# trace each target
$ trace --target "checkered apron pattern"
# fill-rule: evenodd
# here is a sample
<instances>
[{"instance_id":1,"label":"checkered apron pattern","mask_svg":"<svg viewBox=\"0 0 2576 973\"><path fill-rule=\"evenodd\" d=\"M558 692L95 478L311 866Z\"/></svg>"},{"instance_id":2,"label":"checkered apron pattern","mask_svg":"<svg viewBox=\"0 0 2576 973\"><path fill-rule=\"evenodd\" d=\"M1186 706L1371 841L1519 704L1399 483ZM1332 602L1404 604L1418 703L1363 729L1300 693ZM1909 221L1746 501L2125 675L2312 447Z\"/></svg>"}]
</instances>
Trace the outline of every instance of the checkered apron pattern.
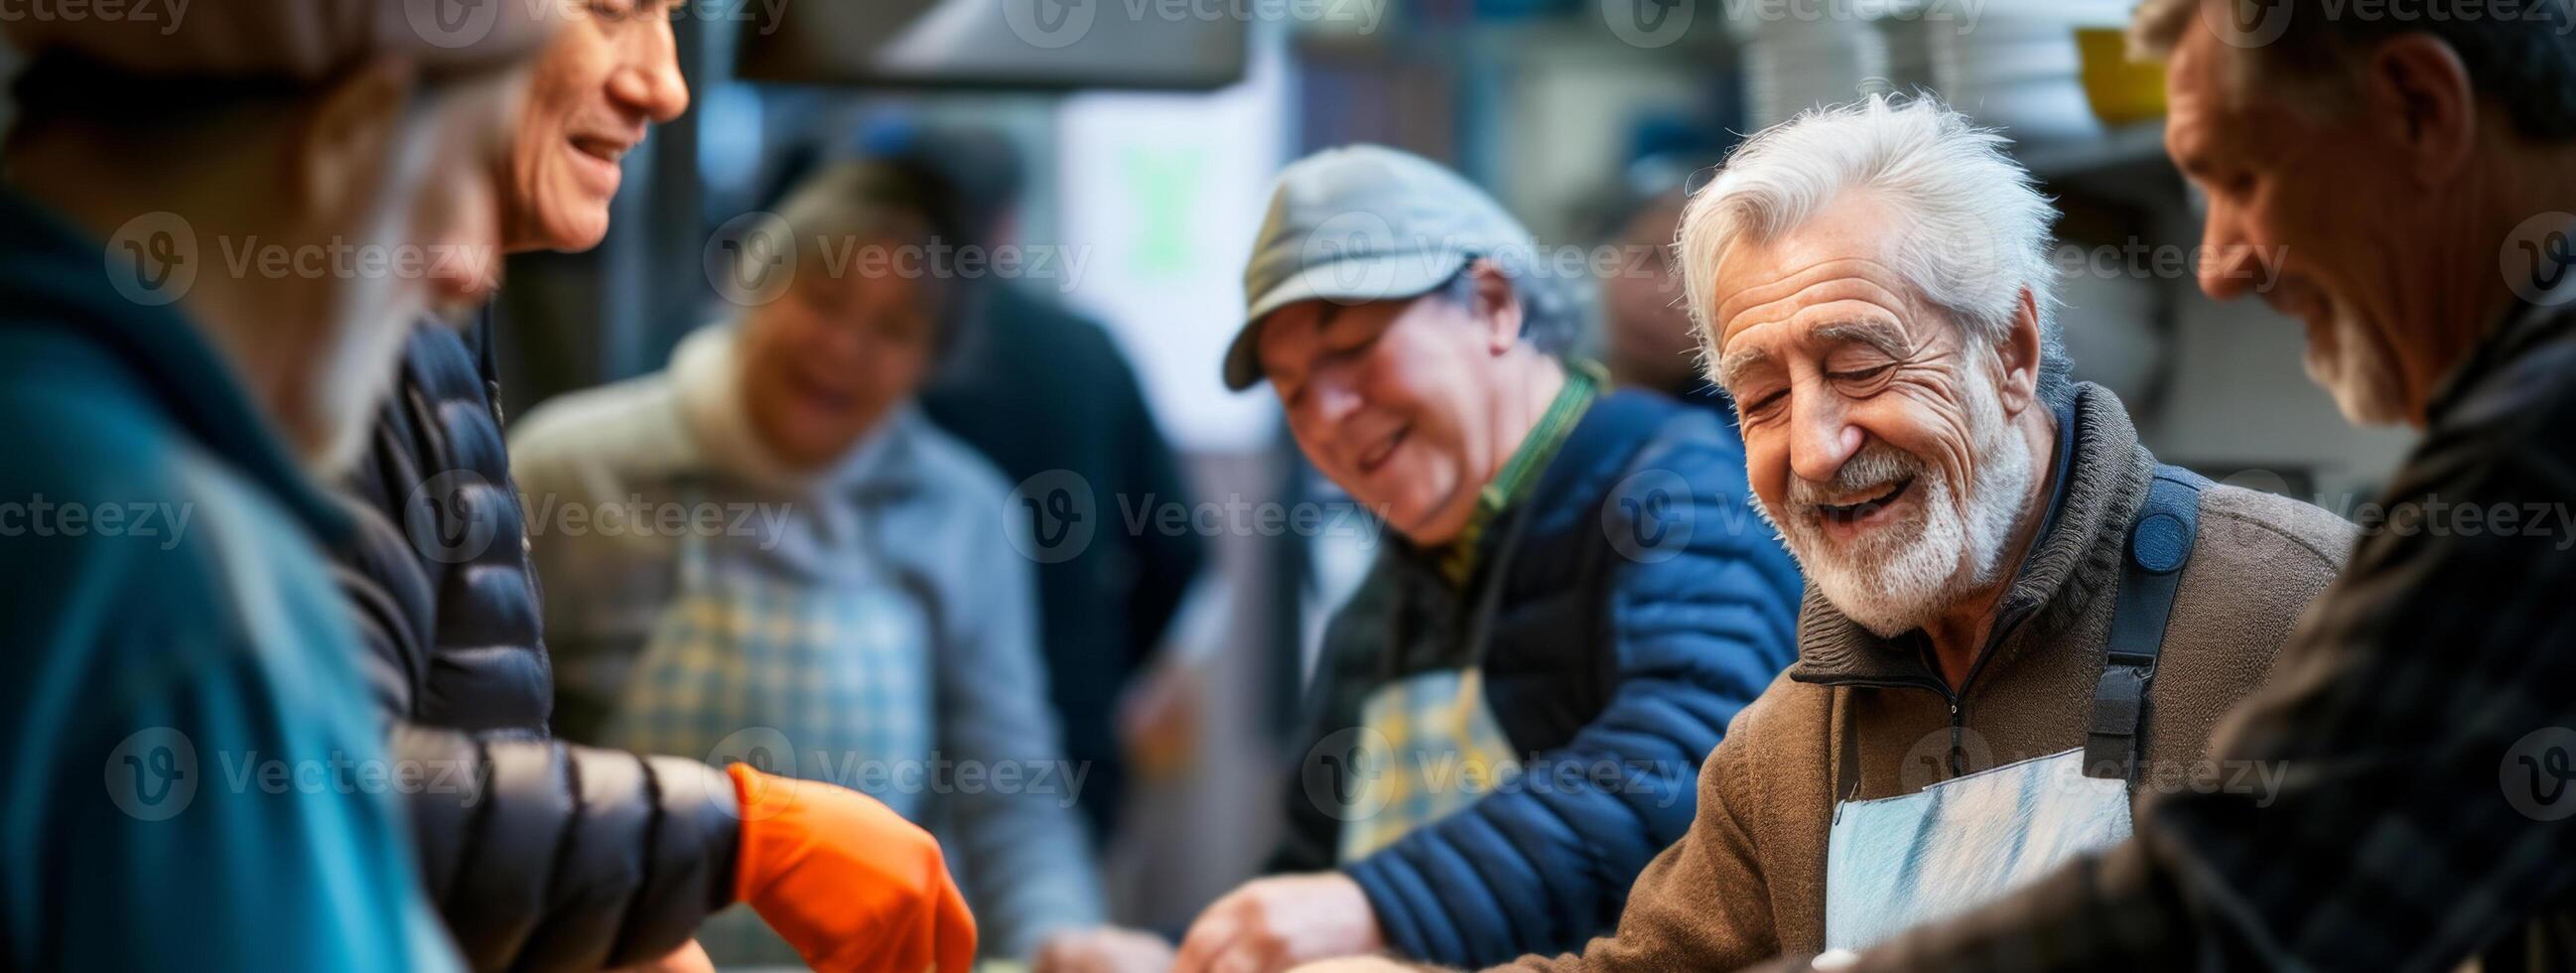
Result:
<instances>
[{"instance_id":1,"label":"checkered apron pattern","mask_svg":"<svg viewBox=\"0 0 2576 973\"><path fill-rule=\"evenodd\" d=\"M727 565L718 544L692 531L678 540L678 588L647 642L603 731L603 744L632 751L715 758L782 735L790 753L770 765L748 756L766 771L831 782L866 792L915 821L924 805L923 775L893 772L905 762L927 762L934 744L930 626L924 609L888 568L855 562L823 586L771 576L745 565ZM798 963L797 955L746 909L731 909L701 927L699 939L714 958L727 963ZM765 732L726 739L757 727Z\"/></svg>"},{"instance_id":2,"label":"checkered apron pattern","mask_svg":"<svg viewBox=\"0 0 2576 973\"><path fill-rule=\"evenodd\" d=\"M1414 831L1467 807L1518 773L1518 756L1487 705L1480 668L1428 671L1395 681L1372 692L1361 707L1364 746L1355 778L1359 788L1355 809L1375 809L1342 824L1338 859L1346 863L1371 855Z\"/></svg>"},{"instance_id":3,"label":"checkered apron pattern","mask_svg":"<svg viewBox=\"0 0 2576 973\"><path fill-rule=\"evenodd\" d=\"M892 571L858 562L824 586L770 576L745 566L727 567L708 539L692 532L679 539L678 590L649 638L605 728L605 744L642 752L712 757L727 737L753 727L775 729L792 749L792 762L764 769L865 790L910 818L920 809L922 794L898 792L891 784L900 775L870 771L870 765L927 760L934 743L928 616Z\"/></svg>"}]
</instances>

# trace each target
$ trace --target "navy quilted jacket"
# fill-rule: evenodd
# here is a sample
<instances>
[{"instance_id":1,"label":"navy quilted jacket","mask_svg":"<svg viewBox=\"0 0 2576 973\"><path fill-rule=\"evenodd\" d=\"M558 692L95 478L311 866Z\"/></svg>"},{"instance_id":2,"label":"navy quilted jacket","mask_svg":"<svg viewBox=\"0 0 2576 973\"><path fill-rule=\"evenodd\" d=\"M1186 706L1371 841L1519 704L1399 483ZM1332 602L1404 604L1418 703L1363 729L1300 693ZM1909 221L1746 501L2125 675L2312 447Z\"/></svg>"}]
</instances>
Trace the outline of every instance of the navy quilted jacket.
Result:
<instances>
[{"instance_id":1,"label":"navy quilted jacket","mask_svg":"<svg viewBox=\"0 0 2576 973\"><path fill-rule=\"evenodd\" d=\"M1528 498L1498 518L1466 592L1452 587L1423 553L1391 539L1367 581L1331 622L1311 699L1317 713L1290 796L1290 833L1274 864L1280 871L1331 868L1340 822L1321 795L1347 793L1329 779L1349 764L1325 742L1358 722L1362 700L1389 681L1437 669L1481 665L1490 708L1530 774L1342 869L1364 888L1392 949L1415 960L1477 969L1530 953L1566 951L1614 928L1633 879L1658 852L1682 836L1694 816L1697 771L1737 711L1756 697L1793 658L1802 578L1750 503L1740 439L1720 412L1629 389L1605 395L1581 419ZM1489 617L1476 618L1494 584Z\"/></svg>"},{"instance_id":2,"label":"navy quilted jacket","mask_svg":"<svg viewBox=\"0 0 2576 973\"><path fill-rule=\"evenodd\" d=\"M423 322L408 339L398 383L380 410L366 456L342 487L357 531L333 553L363 648L361 660L396 757L428 778L405 794L424 882L469 966L478 970L592 970L660 957L684 942L707 915L731 903L739 826L730 783L719 770L692 758L641 755L566 744L548 734L554 680L543 640L522 501L512 486L488 360L489 317L477 323L473 342L442 322Z\"/></svg>"}]
</instances>

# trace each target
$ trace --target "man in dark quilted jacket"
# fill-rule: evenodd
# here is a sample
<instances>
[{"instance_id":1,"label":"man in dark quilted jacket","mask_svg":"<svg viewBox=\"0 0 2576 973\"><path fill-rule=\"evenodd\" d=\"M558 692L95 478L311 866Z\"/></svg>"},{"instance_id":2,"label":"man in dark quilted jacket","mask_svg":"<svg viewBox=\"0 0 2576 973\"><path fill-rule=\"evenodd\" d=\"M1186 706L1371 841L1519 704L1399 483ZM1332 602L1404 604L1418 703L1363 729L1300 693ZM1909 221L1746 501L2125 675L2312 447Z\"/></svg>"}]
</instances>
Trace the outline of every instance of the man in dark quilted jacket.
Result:
<instances>
[{"instance_id":1,"label":"man in dark quilted jacket","mask_svg":"<svg viewBox=\"0 0 2576 973\"><path fill-rule=\"evenodd\" d=\"M1283 172L1244 279L1250 312L1224 363L1231 389L1271 383L1303 455L1389 528L1368 578L1331 620L1307 698L1314 715L1289 792L1288 834L1268 876L1228 893L1199 915L1179 948L1175 973L1282 970L1309 960L1381 952L1447 965L1483 966L1531 950L1566 948L1612 927L1637 871L1689 827L1700 764L1734 716L1791 660L1801 582L1793 563L1747 504L1742 445L1715 413L1641 390L1613 390L1598 367L1566 356L1592 305L1587 278L1566 275L1493 200L1446 169L1394 150L1362 145L1313 155ZM1101 953L1141 953L1130 938L1100 943Z\"/></svg>"},{"instance_id":2,"label":"man in dark quilted jacket","mask_svg":"<svg viewBox=\"0 0 2576 973\"><path fill-rule=\"evenodd\" d=\"M553 677L544 647L521 499L509 477L485 319L467 334L441 321L423 321L410 336L393 394L382 405L363 459L343 487L359 531L338 553L341 585L358 617L364 668L399 759L424 785L406 791L424 883L469 964L477 970L589 970L651 962L679 970L707 966L691 935L709 913L745 900L818 969L961 967L974 952L973 929L932 839L875 801L844 789L704 764L707 755L651 756L567 745L549 738ZM500 185L503 244L510 250L586 250L603 240L624 154L688 106L670 21L681 13L674 0L598 0L557 6L569 20L538 60Z\"/></svg>"}]
</instances>

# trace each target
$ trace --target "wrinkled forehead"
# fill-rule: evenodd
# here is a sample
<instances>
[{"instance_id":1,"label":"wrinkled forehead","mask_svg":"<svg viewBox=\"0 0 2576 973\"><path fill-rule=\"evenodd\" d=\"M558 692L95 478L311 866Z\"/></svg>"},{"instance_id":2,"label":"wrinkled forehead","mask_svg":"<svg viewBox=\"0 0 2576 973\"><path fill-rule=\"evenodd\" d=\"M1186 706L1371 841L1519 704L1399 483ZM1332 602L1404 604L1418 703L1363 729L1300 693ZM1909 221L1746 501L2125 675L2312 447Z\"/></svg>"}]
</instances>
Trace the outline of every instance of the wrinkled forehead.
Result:
<instances>
[{"instance_id":1,"label":"wrinkled forehead","mask_svg":"<svg viewBox=\"0 0 2576 973\"><path fill-rule=\"evenodd\" d=\"M1919 304L1912 286L1895 266L1874 255L1822 253L1807 261L1747 268L1723 275L1717 285L1707 340L1713 354L1723 356L1743 345L1770 345L1825 323L1859 321L1907 322Z\"/></svg>"},{"instance_id":2,"label":"wrinkled forehead","mask_svg":"<svg viewBox=\"0 0 2576 973\"><path fill-rule=\"evenodd\" d=\"M1793 231L1768 244L1745 245L1730 253L1715 283L1706 341L1710 379L1729 389L1792 358L1825 354L1844 345L1865 345L1897 358L1927 339L1915 332L1927 316L1918 290L1888 257L1883 237L1857 231L1847 224L1820 236L1803 236Z\"/></svg>"}]
</instances>

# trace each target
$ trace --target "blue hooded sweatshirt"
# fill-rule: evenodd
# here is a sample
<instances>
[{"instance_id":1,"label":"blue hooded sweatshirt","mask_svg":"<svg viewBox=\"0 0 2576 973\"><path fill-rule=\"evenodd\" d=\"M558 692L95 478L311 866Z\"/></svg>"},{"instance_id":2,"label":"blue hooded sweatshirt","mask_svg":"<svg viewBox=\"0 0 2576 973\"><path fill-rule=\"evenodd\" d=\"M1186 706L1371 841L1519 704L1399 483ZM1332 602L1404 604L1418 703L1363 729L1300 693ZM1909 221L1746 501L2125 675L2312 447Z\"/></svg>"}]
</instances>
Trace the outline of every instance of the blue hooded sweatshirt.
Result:
<instances>
[{"instance_id":1,"label":"blue hooded sweatshirt","mask_svg":"<svg viewBox=\"0 0 2576 973\"><path fill-rule=\"evenodd\" d=\"M7 624L0 627L0 909L0 969L388 971L456 969L455 952L422 899L393 793L404 786L472 786L389 764L353 659L348 618L318 551L345 529L340 512L317 491L224 362L169 301L188 278L178 273L111 280L126 256L13 191L0 188L0 416L0 582ZM156 255L203 262L198 274L223 273L214 242L161 237Z\"/></svg>"}]
</instances>

